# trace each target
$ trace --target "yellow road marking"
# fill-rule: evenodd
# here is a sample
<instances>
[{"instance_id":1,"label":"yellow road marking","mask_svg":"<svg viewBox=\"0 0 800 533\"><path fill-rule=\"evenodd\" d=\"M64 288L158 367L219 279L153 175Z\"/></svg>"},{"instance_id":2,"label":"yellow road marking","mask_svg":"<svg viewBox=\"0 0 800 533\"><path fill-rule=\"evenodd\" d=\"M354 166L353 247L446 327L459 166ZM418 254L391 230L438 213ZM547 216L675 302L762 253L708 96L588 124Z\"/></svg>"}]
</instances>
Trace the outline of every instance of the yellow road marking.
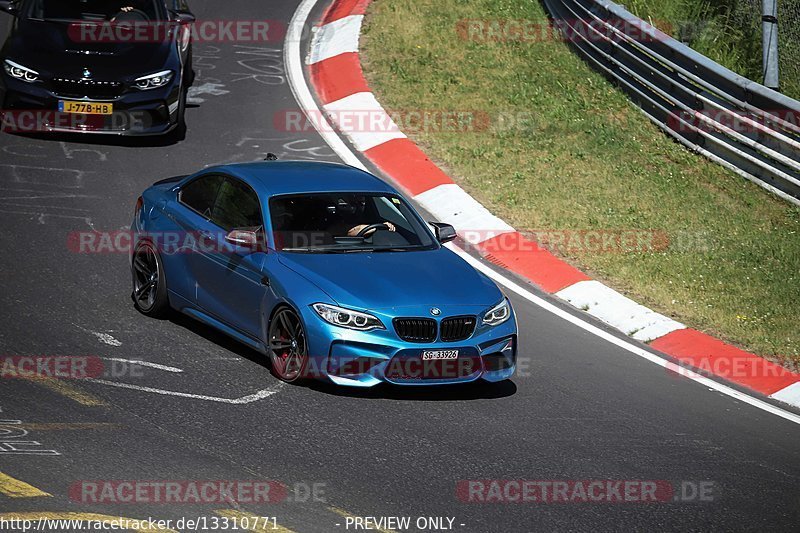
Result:
<instances>
[{"instance_id":1,"label":"yellow road marking","mask_svg":"<svg viewBox=\"0 0 800 533\"><path fill-rule=\"evenodd\" d=\"M345 518L354 518L357 516L351 514L346 511L336 507L328 506L329 510ZM381 533L397 533L396 531L389 529L373 529Z\"/></svg>"},{"instance_id":2,"label":"yellow road marking","mask_svg":"<svg viewBox=\"0 0 800 533\"><path fill-rule=\"evenodd\" d=\"M34 378L27 378L32 382L40 384L78 403L82 405L91 407L108 405L104 401L82 390L63 379L56 379L50 378L36 377Z\"/></svg>"},{"instance_id":3,"label":"yellow road marking","mask_svg":"<svg viewBox=\"0 0 800 533\"><path fill-rule=\"evenodd\" d=\"M235 510L225 509L214 511L217 515L237 521L238 529L248 531L259 533L294 533L293 531L278 524L274 524L271 516L269 521L264 520L266 518ZM242 525L243 521L248 522L251 527L247 529Z\"/></svg>"},{"instance_id":4,"label":"yellow road marking","mask_svg":"<svg viewBox=\"0 0 800 533\"><path fill-rule=\"evenodd\" d=\"M14 520L28 520L34 523L33 527L36 528L36 523L41 520L58 520L75 521L83 523L92 523L117 524L121 527L126 525L125 529L142 533L177 533L175 530L157 527L151 528L147 520L89 513L63 512L23 512L21 513L4 513L0 514L0 518L7 521ZM69 525L61 524L67 527L59 529L69 529ZM43 528L47 523L41 522ZM38 529L45 532L47 529ZM50 525L55 527L55 523Z\"/></svg>"},{"instance_id":5,"label":"yellow road marking","mask_svg":"<svg viewBox=\"0 0 800 533\"><path fill-rule=\"evenodd\" d=\"M43 491L24 482L11 477L1 472L0 473L0 493L13 498L53 497L52 495Z\"/></svg>"}]
</instances>

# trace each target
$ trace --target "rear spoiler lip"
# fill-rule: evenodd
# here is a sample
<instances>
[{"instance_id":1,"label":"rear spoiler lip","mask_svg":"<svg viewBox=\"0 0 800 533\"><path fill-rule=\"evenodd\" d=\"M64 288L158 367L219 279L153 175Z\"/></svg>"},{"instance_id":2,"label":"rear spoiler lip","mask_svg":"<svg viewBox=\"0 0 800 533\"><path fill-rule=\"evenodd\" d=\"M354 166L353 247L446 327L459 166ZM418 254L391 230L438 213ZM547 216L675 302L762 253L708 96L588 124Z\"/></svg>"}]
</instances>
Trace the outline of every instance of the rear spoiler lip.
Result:
<instances>
[{"instance_id":1,"label":"rear spoiler lip","mask_svg":"<svg viewBox=\"0 0 800 533\"><path fill-rule=\"evenodd\" d=\"M180 176L175 176L157 181L152 184L152 186L165 185L163 184L175 183L182 180L188 176L189 175L178 175Z\"/></svg>"}]
</instances>

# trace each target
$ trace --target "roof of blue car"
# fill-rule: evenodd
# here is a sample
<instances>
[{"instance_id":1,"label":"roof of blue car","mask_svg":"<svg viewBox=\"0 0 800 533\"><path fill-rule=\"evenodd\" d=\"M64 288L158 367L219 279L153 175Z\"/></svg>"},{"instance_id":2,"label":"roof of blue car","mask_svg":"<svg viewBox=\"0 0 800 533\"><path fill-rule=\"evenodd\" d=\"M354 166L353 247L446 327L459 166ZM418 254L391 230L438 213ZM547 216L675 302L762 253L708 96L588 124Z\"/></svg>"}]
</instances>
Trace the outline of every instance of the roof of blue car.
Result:
<instances>
[{"instance_id":1,"label":"roof of blue car","mask_svg":"<svg viewBox=\"0 0 800 533\"><path fill-rule=\"evenodd\" d=\"M336 163L305 161L263 161L259 162L230 164L213 167L205 170L227 173L244 180L252 186L259 194L271 196L284 194L322 192L367 192L371 191L396 193L395 189L375 176L350 166Z\"/></svg>"}]
</instances>

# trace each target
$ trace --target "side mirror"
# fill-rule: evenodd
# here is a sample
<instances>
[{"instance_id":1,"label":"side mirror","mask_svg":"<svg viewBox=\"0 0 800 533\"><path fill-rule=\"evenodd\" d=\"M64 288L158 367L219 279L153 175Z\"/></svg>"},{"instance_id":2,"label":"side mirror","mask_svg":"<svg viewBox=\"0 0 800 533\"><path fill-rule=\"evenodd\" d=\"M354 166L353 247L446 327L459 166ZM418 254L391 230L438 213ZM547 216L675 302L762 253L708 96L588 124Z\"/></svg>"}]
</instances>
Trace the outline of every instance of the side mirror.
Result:
<instances>
[{"instance_id":1,"label":"side mirror","mask_svg":"<svg viewBox=\"0 0 800 533\"><path fill-rule=\"evenodd\" d=\"M173 17L173 21L181 25L194 23L196 21L196 17L190 12L186 11L171 11Z\"/></svg>"},{"instance_id":2,"label":"side mirror","mask_svg":"<svg viewBox=\"0 0 800 533\"><path fill-rule=\"evenodd\" d=\"M0 10L12 15L17 15L18 11L15 1L11 0L0 0Z\"/></svg>"},{"instance_id":3,"label":"side mirror","mask_svg":"<svg viewBox=\"0 0 800 533\"><path fill-rule=\"evenodd\" d=\"M443 244L449 242L453 240L457 237L457 233L454 227L449 224L433 222L428 223L433 227L436 239Z\"/></svg>"},{"instance_id":4,"label":"side mirror","mask_svg":"<svg viewBox=\"0 0 800 533\"><path fill-rule=\"evenodd\" d=\"M236 229L232 229L225 237L225 241L234 245L254 250L258 247L258 238L256 232L248 230Z\"/></svg>"}]
</instances>

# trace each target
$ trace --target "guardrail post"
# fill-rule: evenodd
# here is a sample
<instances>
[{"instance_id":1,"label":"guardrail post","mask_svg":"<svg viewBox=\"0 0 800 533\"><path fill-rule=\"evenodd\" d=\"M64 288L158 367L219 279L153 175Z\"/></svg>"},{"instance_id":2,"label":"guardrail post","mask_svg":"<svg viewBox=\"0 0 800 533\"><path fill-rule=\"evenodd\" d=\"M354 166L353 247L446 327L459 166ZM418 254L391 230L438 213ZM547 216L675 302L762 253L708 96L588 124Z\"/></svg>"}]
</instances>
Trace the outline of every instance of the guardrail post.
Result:
<instances>
[{"instance_id":1,"label":"guardrail post","mask_svg":"<svg viewBox=\"0 0 800 533\"><path fill-rule=\"evenodd\" d=\"M775 90L779 90L779 66L777 4L778 0L762 0L762 35L763 57L762 61L764 78L763 84L767 87Z\"/></svg>"}]
</instances>

